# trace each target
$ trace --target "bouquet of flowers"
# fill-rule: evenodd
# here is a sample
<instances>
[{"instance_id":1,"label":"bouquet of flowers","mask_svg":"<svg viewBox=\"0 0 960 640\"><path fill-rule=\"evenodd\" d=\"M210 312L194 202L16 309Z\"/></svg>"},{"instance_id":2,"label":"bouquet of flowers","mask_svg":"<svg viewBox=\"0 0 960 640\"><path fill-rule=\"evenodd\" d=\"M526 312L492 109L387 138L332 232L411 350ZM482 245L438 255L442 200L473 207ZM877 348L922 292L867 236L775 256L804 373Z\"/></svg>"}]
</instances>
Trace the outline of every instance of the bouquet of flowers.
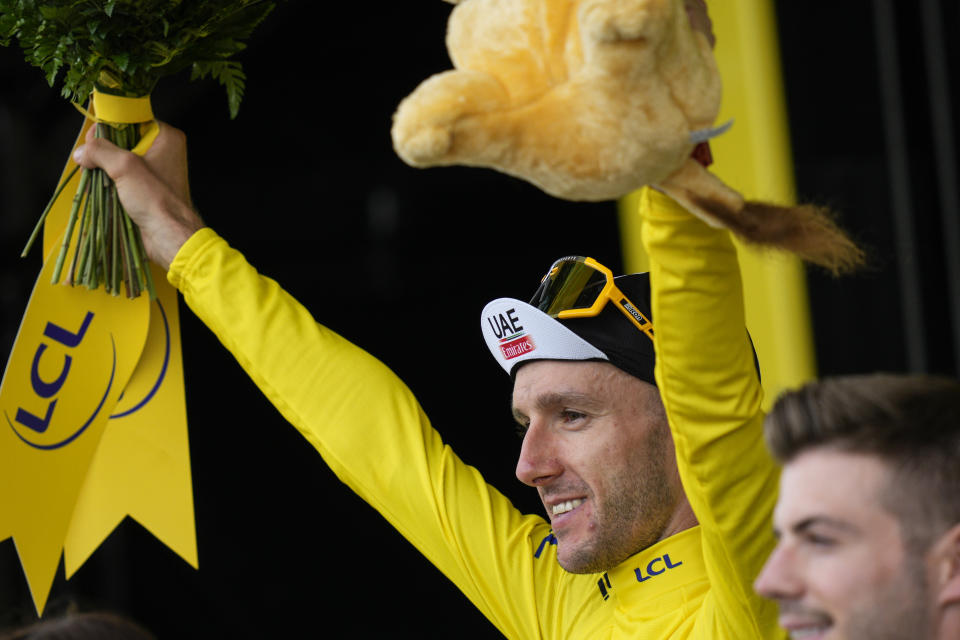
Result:
<instances>
[{"instance_id":1,"label":"bouquet of flowers","mask_svg":"<svg viewBox=\"0 0 960 640\"><path fill-rule=\"evenodd\" d=\"M61 78L61 94L79 107L92 97L91 104L98 105L97 96L138 101L133 111L141 113L142 122L110 121L108 113L95 113L97 134L126 149L134 149L149 132L149 96L161 77L191 69L191 79L212 77L225 87L231 117L236 117L245 87L245 77L240 63L230 58L245 48L244 41L275 6L273 2L257 0L0 0L0 45L10 45L16 38L28 62L41 69L51 87ZM52 279L59 283L65 266L67 284L81 283L94 290L102 284L108 292L118 295L123 282L128 297L135 297L145 290L155 296L138 229L124 213L108 175L99 170L82 172ZM23 255L29 251L52 205L72 177L72 173L60 184L27 243ZM67 261L71 241L74 245L72 257Z\"/></svg>"}]
</instances>

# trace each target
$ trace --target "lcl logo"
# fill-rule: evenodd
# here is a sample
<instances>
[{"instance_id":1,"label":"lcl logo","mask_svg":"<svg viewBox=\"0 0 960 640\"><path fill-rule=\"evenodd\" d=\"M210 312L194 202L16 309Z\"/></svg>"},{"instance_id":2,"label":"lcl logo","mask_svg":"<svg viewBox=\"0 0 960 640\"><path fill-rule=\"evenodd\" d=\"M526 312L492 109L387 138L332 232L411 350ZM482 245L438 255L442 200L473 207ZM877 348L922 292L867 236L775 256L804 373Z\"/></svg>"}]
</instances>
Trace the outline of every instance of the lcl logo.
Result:
<instances>
[{"instance_id":1,"label":"lcl logo","mask_svg":"<svg viewBox=\"0 0 960 640\"><path fill-rule=\"evenodd\" d=\"M636 568L635 573L638 582L643 582L651 579L663 573L668 570L681 566L684 562L680 561L673 563L671 560L669 554L664 554L663 556L652 559L646 566L646 576L641 568Z\"/></svg>"},{"instance_id":2,"label":"lcl logo","mask_svg":"<svg viewBox=\"0 0 960 640\"><path fill-rule=\"evenodd\" d=\"M77 331L71 331L49 321L46 325L42 336L53 342L42 340L36 348L30 369L30 386L38 401L35 406L46 407L37 413L22 407L17 408L14 422L30 431L25 431L17 428L5 413L8 422L15 433L25 444L38 449L55 449L67 445L79 436L93 421L102 408L112 386L116 369L116 349L111 335L111 343L113 347L113 363L107 388L92 415L79 426L57 442L42 444L34 440L32 434L43 434L47 432L54 416L59 394L68 380L73 362L73 355L84 340L94 318L94 312L87 311ZM54 357L55 351L63 351L63 362L57 374L51 379L44 379L41 375L41 361L45 362Z\"/></svg>"}]
</instances>

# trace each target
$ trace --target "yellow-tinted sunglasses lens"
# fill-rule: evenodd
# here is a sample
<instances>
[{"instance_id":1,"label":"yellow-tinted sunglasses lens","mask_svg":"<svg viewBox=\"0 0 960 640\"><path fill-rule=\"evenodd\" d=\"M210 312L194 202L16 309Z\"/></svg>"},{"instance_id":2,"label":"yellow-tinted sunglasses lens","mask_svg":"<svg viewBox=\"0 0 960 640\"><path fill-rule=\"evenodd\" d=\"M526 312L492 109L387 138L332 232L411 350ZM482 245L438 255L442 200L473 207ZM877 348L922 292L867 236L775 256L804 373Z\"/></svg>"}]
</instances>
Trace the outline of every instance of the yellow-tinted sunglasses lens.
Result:
<instances>
[{"instance_id":1,"label":"yellow-tinted sunglasses lens","mask_svg":"<svg viewBox=\"0 0 960 640\"><path fill-rule=\"evenodd\" d=\"M529 303L552 317L558 317L561 312L573 310L588 310L595 306L607 283L606 275L584 262L584 257L559 259L551 268Z\"/></svg>"}]
</instances>

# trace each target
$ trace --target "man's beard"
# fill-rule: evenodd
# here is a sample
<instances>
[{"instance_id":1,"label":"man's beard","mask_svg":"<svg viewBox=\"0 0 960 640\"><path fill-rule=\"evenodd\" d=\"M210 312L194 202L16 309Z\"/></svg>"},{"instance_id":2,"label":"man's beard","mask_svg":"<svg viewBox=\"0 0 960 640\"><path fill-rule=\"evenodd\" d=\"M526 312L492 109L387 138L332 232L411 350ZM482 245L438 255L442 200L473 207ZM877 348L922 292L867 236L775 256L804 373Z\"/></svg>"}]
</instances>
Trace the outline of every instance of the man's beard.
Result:
<instances>
[{"instance_id":1,"label":"man's beard","mask_svg":"<svg viewBox=\"0 0 960 640\"><path fill-rule=\"evenodd\" d=\"M670 432L666 431L653 437L644 454L644 459L637 465L638 473L619 482L617 490L595 506L596 533L593 538L576 549L561 564L566 571L579 574L601 573L615 567L631 556L651 546L660 540L680 500L670 488L667 463L671 454L669 444ZM557 544L563 545L562 537Z\"/></svg>"}]
</instances>

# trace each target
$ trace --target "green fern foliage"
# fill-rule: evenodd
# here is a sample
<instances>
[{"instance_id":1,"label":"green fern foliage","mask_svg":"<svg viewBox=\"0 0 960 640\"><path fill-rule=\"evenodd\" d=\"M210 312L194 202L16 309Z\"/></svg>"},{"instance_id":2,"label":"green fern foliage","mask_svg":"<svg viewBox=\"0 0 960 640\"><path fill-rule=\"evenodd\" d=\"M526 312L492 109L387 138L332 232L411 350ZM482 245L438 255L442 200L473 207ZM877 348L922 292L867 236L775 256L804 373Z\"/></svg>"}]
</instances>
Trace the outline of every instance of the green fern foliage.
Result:
<instances>
[{"instance_id":1,"label":"green fern foliage","mask_svg":"<svg viewBox=\"0 0 960 640\"><path fill-rule=\"evenodd\" d=\"M83 104L93 89L134 97L149 95L160 78L190 68L192 79L211 77L225 87L231 118L236 117L245 87L245 77L241 64L231 58L243 50L253 31L274 8L276 3L264 0L0 0L0 45L18 44L28 62L41 70L52 88L60 80L62 96Z\"/></svg>"}]
</instances>

